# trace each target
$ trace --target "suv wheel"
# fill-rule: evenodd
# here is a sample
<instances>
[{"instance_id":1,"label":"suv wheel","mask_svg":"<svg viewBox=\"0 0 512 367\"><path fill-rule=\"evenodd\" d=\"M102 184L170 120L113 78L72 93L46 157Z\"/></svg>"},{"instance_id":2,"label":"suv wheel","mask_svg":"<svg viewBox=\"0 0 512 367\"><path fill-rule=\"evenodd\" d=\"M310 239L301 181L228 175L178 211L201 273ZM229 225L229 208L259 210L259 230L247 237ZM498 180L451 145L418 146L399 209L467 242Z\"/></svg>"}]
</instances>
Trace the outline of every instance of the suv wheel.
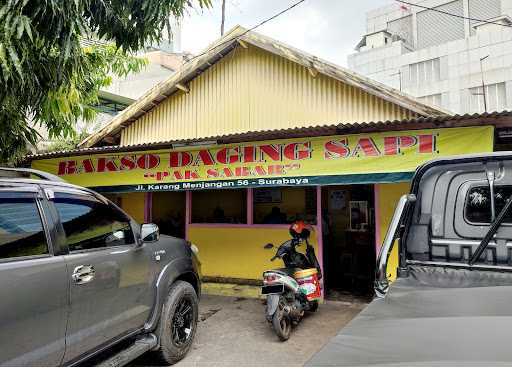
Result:
<instances>
[{"instance_id":1,"label":"suv wheel","mask_svg":"<svg viewBox=\"0 0 512 367\"><path fill-rule=\"evenodd\" d=\"M158 360L167 364L173 364L184 358L193 343L197 327L198 313L198 299L195 290L189 283L182 281L177 281L170 287L168 296L163 306L160 322L156 331L159 339L160 348L153 353Z\"/></svg>"}]
</instances>

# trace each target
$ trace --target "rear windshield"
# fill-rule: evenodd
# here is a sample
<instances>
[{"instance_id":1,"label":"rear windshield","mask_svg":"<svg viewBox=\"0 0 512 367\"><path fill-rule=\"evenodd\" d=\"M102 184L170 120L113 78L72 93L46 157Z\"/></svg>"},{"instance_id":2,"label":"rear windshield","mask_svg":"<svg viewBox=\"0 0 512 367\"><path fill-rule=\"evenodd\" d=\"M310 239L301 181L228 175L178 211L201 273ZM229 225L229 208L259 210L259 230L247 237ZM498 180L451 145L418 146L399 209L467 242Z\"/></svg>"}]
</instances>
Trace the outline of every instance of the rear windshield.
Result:
<instances>
[{"instance_id":1,"label":"rear windshield","mask_svg":"<svg viewBox=\"0 0 512 367\"><path fill-rule=\"evenodd\" d=\"M465 209L465 218L469 223L478 224L489 224L492 220L491 194L488 186L471 187L466 200ZM495 207L495 216L503 209L507 199L512 196L512 186L495 186L493 198ZM504 223L512 224L512 211L506 215Z\"/></svg>"}]
</instances>

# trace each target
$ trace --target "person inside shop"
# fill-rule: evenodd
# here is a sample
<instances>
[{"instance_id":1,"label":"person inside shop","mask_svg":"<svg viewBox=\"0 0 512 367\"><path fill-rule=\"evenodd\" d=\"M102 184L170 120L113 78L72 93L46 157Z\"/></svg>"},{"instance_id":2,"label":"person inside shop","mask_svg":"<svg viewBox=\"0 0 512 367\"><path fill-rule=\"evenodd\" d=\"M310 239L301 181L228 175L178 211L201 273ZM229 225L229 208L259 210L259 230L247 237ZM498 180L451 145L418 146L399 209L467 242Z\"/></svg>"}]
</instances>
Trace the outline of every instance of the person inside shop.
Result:
<instances>
[{"instance_id":1,"label":"person inside shop","mask_svg":"<svg viewBox=\"0 0 512 367\"><path fill-rule=\"evenodd\" d=\"M225 213L223 209L218 206L214 209L213 214L213 219L214 223L226 223L228 222L228 218L225 215Z\"/></svg>"},{"instance_id":2,"label":"person inside shop","mask_svg":"<svg viewBox=\"0 0 512 367\"><path fill-rule=\"evenodd\" d=\"M184 225L184 220L181 212L178 212L177 214L170 217L170 219L169 224L172 230L172 235L176 237L183 238L184 236L184 231L183 233Z\"/></svg>"},{"instance_id":3,"label":"person inside shop","mask_svg":"<svg viewBox=\"0 0 512 367\"><path fill-rule=\"evenodd\" d=\"M266 215L264 219L264 224L286 224L287 222L286 218L287 220L286 214L281 212L280 208L276 206L274 206L269 214Z\"/></svg>"},{"instance_id":4,"label":"person inside shop","mask_svg":"<svg viewBox=\"0 0 512 367\"><path fill-rule=\"evenodd\" d=\"M322 211L322 219L321 217L322 223L322 234L324 241L329 242L330 242L332 233L331 227L332 229L332 220L327 209L323 208Z\"/></svg>"}]
</instances>

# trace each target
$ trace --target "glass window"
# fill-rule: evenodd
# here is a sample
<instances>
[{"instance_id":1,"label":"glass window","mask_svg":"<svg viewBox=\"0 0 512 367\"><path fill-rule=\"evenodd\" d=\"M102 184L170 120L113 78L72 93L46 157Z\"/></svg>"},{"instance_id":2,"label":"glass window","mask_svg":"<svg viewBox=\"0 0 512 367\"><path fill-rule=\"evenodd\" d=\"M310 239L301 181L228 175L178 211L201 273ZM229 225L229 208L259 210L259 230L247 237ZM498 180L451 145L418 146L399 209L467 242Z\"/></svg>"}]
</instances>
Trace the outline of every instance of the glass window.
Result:
<instances>
[{"instance_id":1,"label":"glass window","mask_svg":"<svg viewBox=\"0 0 512 367\"><path fill-rule=\"evenodd\" d=\"M474 187L469 192L466 204L465 213L466 218L469 222L476 223L482 223L486 224L491 222L491 204L489 187ZM497 216L504 206L507 200L512 194L512 186L496 186L494 189L494 195L495 215ZM505 223L512 223L512 211L505 217Z\"/></svg>"},{"instance_id":2,"label":"glass window","mask_svg":"<svg viewBox=\"0 0 512 367\"><path fill-rule=\"evenodd\" d=\"M253 190L254 224L287 224L297 220L304 220L309 223L316 224L316 187L276 187L274 188L258 188Z\"/></svg>"},{"instance_id":3,"label":"glass window","mask_svg":"<svg viewBox=\"0 0 512 367\"><path fill-rule=\"evenodd\" d=\"M432 79L433 81L437 81L441 80L441 75L440 70L441 72L440 63L440 59L438 58L432 60L432 66L433 70L432 75Z\"/></svg>"},{"instance_id":4,"label":"glass window","mask_svg":"<svg viewBox=\"0 0 512 367\"><path fill-rule=\"evenodd\" d=\"M469 95L468 97L469 103L465 103L469 112L484 112L487 107L487 112L493 112L497 111L500 112L506 109L506 92L505 83L489 84L485 86L485 102L484 97L483 89L481 86L472 88L469 89Z\"/></svg>"},{"instance_id":5,"label":"glass window","mask_svg":"<svg viewBox=\"0 0 512 367\"><path fill-rule=\"evenodd\" d=\"M417 63L409 65L409 77L410 75L409 85L414 86L418 84L418 64Z\"/></svg>"},{"instance_id":6,"label":"glass window","mask_svg":"<svg viewBox=\"0 0 512 367\"><path fill-rule=\"evenodd\" d=\"M417 98L420 100L420 101L434 106L441 106L442 96L441 94L432 94L434 95L429 95Z\"/></svg>"},{"instance_id":7,"label":"glass window","mask_svg":"<svg viewBox=\"0 0 512 367\"><path fill-rule=\"evenodd\" d=\"M440 80L440 58L428 60L409 65L409 76L410 86L419 86L430 83L435 82Z\"/></svg>"},{"instance_id":8,"label":"glass window","mask_svg":"<svg viewBox=\"0 0 512 367\"><path fill-rule=\"evenodd\" d=\"M55 193L55 197L54 202L58 212L67 237L67 242L70 251L76 251L132 244L134 243L134 236L130 224L129 218L114 207L103 203L91 196L62 193Z\"/></svg>"},{"instance_id":9,"label":"glass window","mask_svg":"<svg viewBox=\"0 0 512 367\"><path fill-rule=\"evenodd\" d=\"M214 190L196 191L192 193L192 223L222 223L247 224L247 208L246 204L247 198L247 191L242 189L234 190L225 189L227 190Z\"/></svg>"},{"instance_id":10,"label":"glass window","mask_svg":"<svg viewBox=\"0 0 512 367\"><path fill-rule=\"evenodd\" d=\"M418 82L420 85L426 81L425 73L426 67L426 63L428 62L421 62L419 63L418 64Z\"/></svg>"},{"instance_id":11,"label":"glass window","mask_svg":"<svg viewBox=\"0 0 512 367\"><path fill-rule=\"evenodd\" d=\"M17 193L2 193L0 196L0 259L12 258L26 256L44 255L49 253L47 242L35 196L33 194Z\"/></svg>"}]
</instances>

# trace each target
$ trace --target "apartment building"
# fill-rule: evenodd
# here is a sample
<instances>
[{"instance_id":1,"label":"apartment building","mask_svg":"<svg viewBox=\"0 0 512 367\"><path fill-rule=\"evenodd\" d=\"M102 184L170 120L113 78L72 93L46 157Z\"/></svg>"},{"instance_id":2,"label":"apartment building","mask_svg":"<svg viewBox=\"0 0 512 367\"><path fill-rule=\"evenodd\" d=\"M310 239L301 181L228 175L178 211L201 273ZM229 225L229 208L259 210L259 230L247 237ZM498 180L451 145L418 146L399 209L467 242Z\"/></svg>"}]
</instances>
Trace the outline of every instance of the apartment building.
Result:
<instances>
[{"instance_id":1,"label":"apartment building","mask_svg":"<svg viewBox=\"0 0 512 367\"><path fill-rule=\"evenodd\" d=\"M351 69L385 84L401 90L417 98L423 102L440 107L455 113L469 113L499 111L512 109L512 0L408 0L408 4L398 2L367 12L366 33L356 47L356 53L348 56L348 64Z\"/></svg>"}]
</instances>

